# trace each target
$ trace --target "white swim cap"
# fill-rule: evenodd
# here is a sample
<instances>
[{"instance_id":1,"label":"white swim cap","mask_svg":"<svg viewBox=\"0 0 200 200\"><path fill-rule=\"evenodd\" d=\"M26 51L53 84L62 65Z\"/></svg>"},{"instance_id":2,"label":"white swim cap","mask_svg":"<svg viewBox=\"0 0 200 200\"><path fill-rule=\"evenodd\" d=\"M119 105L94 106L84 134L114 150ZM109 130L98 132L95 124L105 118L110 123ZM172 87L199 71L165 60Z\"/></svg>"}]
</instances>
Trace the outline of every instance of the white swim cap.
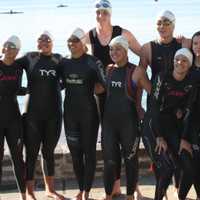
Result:
<instances>
[{"instance_id":1,"label":"white swim cap","mask_svg":"<svg viewBox=\"0 0 200 200\"><path fill-rule=\"evenodd\" d=\"M6 42L4 43L4 47L9 47L15 49L20 49L21 47L21 42L18 36L12 35L12 36L8 38Z\"/></svg>"},{"instance_id":2,"label":"white swim cap","mask_svg":"<svg viewBox=\"0 0 200 200\"><path fill-rule=\"evenodd\" d=\"M82 39L85 37L85 31L84 33L83 29L79 28L76 28L72 33L70 37L69 38L73 37L74 36L81 40Z\"/></svg>"},{"instance_id":3,"label":"white swim cap","mask_svg":"<svg viewBox=\"0 0 200 200\"><path fill-rule=\"evenodd\" d=\"M128 51L129 45L128 41L125 37L120 35L121 36L118 36L112 39L109 45L109 46L113 47L111 46L119 45L123 47L126 51Z\"/></svg>"},{"instance_id":4,"label":"white swim cap","mask_svg":"<svg viewBox=\"0 0 200 200\"><path fill-rule=\"evenodd\" d=\"M112 11L112 8L111 3L107 0L97 0L95 3L95 8L96 12L98 10L105 10L109 12L111 15Z\"/></svg>"},{"instance_id":5,"label":"white swim cap","mask_svg":"<svg viewBox=\"0 0 200 200\"><path fill-rule=\"evenodd\" d=\"M193 55L189 49L187 48L182 48L178 50L177 50L175 54L174 58L179 55L181 55L185 56L188 60L190 64L190 67L192 65L193 61Z\"/></svg>"},{"instance_id":6,"label":"white swim cap","mask_svg":"<svg viewBox=\"0 0 200 200\"><path fill-rule=\"evenodd\" d=\"M49 31L45 30L46 31L43 31L42 35L41 33L39 37L43 36L47 36L51 41L53 41L53 37L51 33Z\"/></svg>"},{"instance_id":7,"label":"white swim cap","mask_svg":"<svg viewBox=\"0 0 200 200\"><path fill-rule=\"evenodd\" d=\"M168 19L169 21L175 24L175 19L176 21L175 16L172 12L168 10L163 10L165 11L161 11L159 14L158 12L157 19L158 20L163 17L164 18Z\"/></svg>"}]
</instances>

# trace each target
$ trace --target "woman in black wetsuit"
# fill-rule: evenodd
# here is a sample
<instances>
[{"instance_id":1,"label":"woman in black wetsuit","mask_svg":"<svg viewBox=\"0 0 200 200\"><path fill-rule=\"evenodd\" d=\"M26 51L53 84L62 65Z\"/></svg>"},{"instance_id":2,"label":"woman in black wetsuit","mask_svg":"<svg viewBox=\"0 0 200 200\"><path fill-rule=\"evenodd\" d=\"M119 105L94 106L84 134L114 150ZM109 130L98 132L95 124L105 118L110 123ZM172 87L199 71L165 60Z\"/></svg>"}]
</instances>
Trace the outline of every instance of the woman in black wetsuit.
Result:
<instances>
[{"instance_id":1,"label":"woman in black wetsuit","mask_svg":"<svg viewBox=\"0 0 200 200\"><path fill-rule=\"evenodd\" d=\"M188 114L191 109L191 100L193 99L194 89L194 82L189 73L189 70L192 65L192 53L187 48L182 48L176 52L174 59L174 70L164 75L161 73L156 78L153 85L149 105L149 109L145 115L143 131L143 141L148 152L155 166L155 170L157 177L157 182L154 200L162 200L170 183L172 175L177 167L180 167L187 174L187 178L192 180L193 176L192 169L192 152L190 143L188 141ZM187 193L181 180L180 183L178 196L180 200L185 200ZM182 114L180 116L180 110Z\"/></svg>"},{"instance_id":2,"label":"woman in black wetsuit","mask_svg":"<svg viewBox=\"0 0 200 200\"><path fill-rule=\"evenodd\" d=\"M19 110L19 106L17 100L17 95L26 95L21 89L21 82L23 70L20 65L15 62L15 59L19 51L20 47L20 39L16 36L12 36L4 43L2 52L3 54L3 58L0 62L0 181L1 183L2 167L2 163L4 151L4 140L6 139L10 152L16 178L18 188L20 192L21 198L22 200L26 199L25 191L26 193L25 180L25 165L23 159L22 151L23 141L22 142L23 137L22 122L21 115Z\"/></svg>"},{"instance_id":3,"label":"woman in black wetsuit","mask_svg":"<svg viewBox=\"0 0 200 200\"><path fill-rule=\"evenodd\" d=\"M86 48L82 41L85 35L82 29L77 28L68 39L68 46L72 57L63 59L60 65L61 75L65 89L64 112L64 117L65 131L67 142L72 158L74 171L78 182L80 192L76 196L76 200L84 200L89 198L89 193L93 182L96 164L96 146L99 120L98 115L96 102L94 96L94 92L95 84L100 83L102 86L105 82L105 79L103 70L103 66L97 58L90 55L86 54Z\"/></svg>"},{"instance_id":4,"label":"woman in black wetsuit","mask_svg":"<svg viewBox=\"0 0 200 200\"><path fill-rule=\"evenodd\" d=\"M96 26L87 33L85 39L86 37L86 42L91 48L92 55L96 57L102 62L104 66L104 71L108 65L113 63L113 62L109 54L109 44L112 39L117 36L122 35L128 40L129 44L129 49L135 54L139 56L140 54L141 46L137 40L132 32L118 25L112 25L112 5L110 1L108 0L97 0L94 5L94 9L96 13L95 15L96 19ZM121 163L121 159L119 155L118 167L116 169L116 179L115 184L113 188L113 196L117 196L121 194L120 183ZM101 122L102 122L106 97L106 93L104 92L102 93L97 95L101 120ZM138 196L142 196L138 188L137 187L138 191L137 189ZM120 146L118 149L118 156L120 153Z\"/></svg>"},{"instance_id":5,"label":"woman in black wetsuit","mask_svg":"<svg viewBox=\"0 0 200 200\"><path fill-rule=\"evenodd\" d=\"M128 62L127 54L129 45L127 39L123 36L118 36L110 41L110 55L115 64L108 66L107 75L106 91L107 93L105 105L105 109L103 119L103 125L102 129L103 139L104 174L104 181L106 196L106 200L112 199L112 192L115 179L115 174L119 155L117 149L119 145L121 145L123 157L125 161L127 184L127 199L134 199L133 195L136 188L137 182L138 167L137 158L137 152L139 143L138 118L136 107L136 93L137 87L142 87L150 94L151 87L144 70Z\"/></svg>"},{"instance_id":6,"label":"woman in black wetsuit","mask_svg":"<svg viewBox=\"0 0 200 200\"><path fill-rule=\"evenodd\" d=\"M199 172L200 166L200 125L199 121L200 105L200 31L197 31L192 37L192 49L194 57L194 60L191 72L192 79L195 81L196 87L196 94L194 97L193 105L191 114L190 125L190 140L192 145L193 155L193 169L195 173L194 179L192 183L190 179L189 178L189 182L187 178L187 174L183 174L183 183L185 183L186 192L187 190L188 192L192 185L193 184L196 191L197 196L197 200L200 200L200 176Z\"/></svg>"},{"instance_id":7,"label":"woman in black wetsuit","mask_svg":"<svg viewBox=\"0 0 200 200\"><path fill-rule=\"evenodd\" d=\"M42 153L42 167L44 175L46 194L47 197L63 200L65 198L56 192L54 186L54 176L55 172L54 155L54 151L61 133L62 115L62 108L60 80L58 73L58 65L62 57L58 54L52 53L53 41L51 34L45 30L39 37L37 41L38 45L38 52L30 52L18 60L21 66L26 70L28 82L29 98L27 105L24 140L25 140L26 152L26 164L27 168L26 173L26 178L27 194L30 199L36 199L34 192L34 174L36 161L40 148Z\"/></svg>"}]
</instances>

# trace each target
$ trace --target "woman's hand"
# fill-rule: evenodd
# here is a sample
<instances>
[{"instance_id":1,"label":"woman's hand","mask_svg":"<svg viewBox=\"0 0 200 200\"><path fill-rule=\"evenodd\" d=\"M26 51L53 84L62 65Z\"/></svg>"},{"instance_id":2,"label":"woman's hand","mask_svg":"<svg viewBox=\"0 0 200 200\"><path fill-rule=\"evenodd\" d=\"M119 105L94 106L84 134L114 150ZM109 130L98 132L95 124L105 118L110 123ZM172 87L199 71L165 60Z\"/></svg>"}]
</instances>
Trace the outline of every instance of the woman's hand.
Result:
<instances>
[{"instance_id":1,"label":"woman's hand","mask_svg":"<svg viewBox=\"0 0 200 200\"><path fill-rule=\"evenodd\" d=\"M192 155L192 147L190 143L184 139L181 139L179 150L179 154L181 154L182 150L186 150L188 152Z\"/></svg>"},{"instance_id":2,"label":"woman's hand","mask_svg":"<svg viewBox=\"0 0 200 200\"><path fill-rule=\"evenodd\" d=\"M165 152L167 149L167 144L163 137L158 137L156 138L156 142L155 153L156 151L159 155L163 150Z\"/></svg>"}]
</instances>

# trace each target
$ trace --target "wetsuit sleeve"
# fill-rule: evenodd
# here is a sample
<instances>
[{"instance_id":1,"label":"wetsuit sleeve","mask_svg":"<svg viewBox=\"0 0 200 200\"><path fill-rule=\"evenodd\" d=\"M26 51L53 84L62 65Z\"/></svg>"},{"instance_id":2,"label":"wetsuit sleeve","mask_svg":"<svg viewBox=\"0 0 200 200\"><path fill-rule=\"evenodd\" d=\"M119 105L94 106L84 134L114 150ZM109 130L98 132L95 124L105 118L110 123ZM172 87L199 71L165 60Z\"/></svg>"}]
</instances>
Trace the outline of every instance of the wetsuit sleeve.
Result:
<instances>
[{"instance_id":1,"label":"wetsuit sleeve","mask_svg":"<svg viewBox=\"0 0 200 200\"><path fill-rule=\"evenodd\" d=\"M20 87L17 93L17 96L23 96L27 94L28 92L28 88L26 87Z\"/></svg>"},{"instance_id":2,"label":"wetsuit sleeve","mask_svg":"<svg viewBox=\"0 0 200 200\"><path fill-rule=\"evenodd\" d=\"M161 103L163 96L163 92L164 88L163 87L163 82L161 74L160 76L159 74L153 83L152 90L150 97L151 112L152 114L153 126L155 130L155 133L157 137L161 137L163 136L162 133L161 120L160 109Z\"/></svg>"},{"instance_id":3,"label":"wetsuit sleeve","mask_svg":"<svg viewBox=\"0 0 200 200\"><path fill-rule=\"evenodd\" d=\"M197 96L198 92L198 87L194 87L190 93L187 104L185 110L185 114L183 120L184 124L184 128L181 136L182 139L189 140L190 136L190 132L189 128L191 127L190 125L192 122L192 110L196 109L194 107L195 104L194 104L196 100L198 95Z\"/></svg>"},{"instance_id":4,"label":"wetsuit sleeve","mask_svg":"<svg viewBox=\"0 0 200 200\"><path fill-rule=\"evenodd\" d=\"M92 59L88 59L88 63L93 70L94 68L96 75L97 78L96 82L101 84L105 89L106 87L106 78L105 74L106 74L104 65L103 65L101 61L95 58L89 57Z\"/></svg>"},{"instance_id":5,"label":"wetsuit sleeve","mask_svg":"<svg viewBox=\"0 0 200 200\"><path fill-rule=\"evenodd\" d=\"M26 54L25 56L24 54L24 56L18 59L17 58L17 62L20 66L21 67L27 72L29 67L29 61Z\"/></svg>"},{"instance_id":6,"label":"wetsuit sleeve","mask_svg":"<svg viewBox=\"0 0 200 200\"><path fill-rule=\"evenodd\" d=\"M58 65L57 71L59 78L61 90L65 89L66 88L64 74L65 60L65 58L62 58L62 59Z\"/></svg>"},{"instance_id":7,"label":"wetsuit sleeve","mask_svg":"<svg viewBox=\"0 0 200 200\"><path fill-rule=\"evenodd\" d=\"M16 60L16 61L20 66L22 70L22 73L23 75L23 68L26 72L26 76L28 71L29 65L29 60L28 60L26 55L24 55L24 56ZM21 86L18 91L17 94L19 96L23 96L29 93L28 87L23 87ZM20 86L22 83L22 75L21 74L20 82Z\"/></svg>"},{"instance_id":8,"label":"wetsuit sleeve","mask_svg":"<svg viewBox=\"0 0 200 200\"><path fill-rule=\"evenodd\" d=\"M106 83L105 72L104 68L105 70L105 68L100 60L97 60L96 62L97 66L97 70L96 71L98 79L98 83L99 81L103 86L105 88Z\"/></svg>"}]
</instances>

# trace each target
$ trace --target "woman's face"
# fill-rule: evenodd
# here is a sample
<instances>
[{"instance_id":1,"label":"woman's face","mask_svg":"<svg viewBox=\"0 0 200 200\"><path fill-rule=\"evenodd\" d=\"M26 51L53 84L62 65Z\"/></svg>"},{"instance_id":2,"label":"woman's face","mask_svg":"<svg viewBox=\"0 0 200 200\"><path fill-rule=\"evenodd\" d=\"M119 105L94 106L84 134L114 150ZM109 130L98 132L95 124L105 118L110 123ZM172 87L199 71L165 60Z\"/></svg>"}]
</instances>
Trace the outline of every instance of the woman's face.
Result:
<instances>
[{"instance_id":1,"label":"woman's face","mask_svg":"<svg viewBox=\"0 0 200 200\"><path fill-rule=\"evenodd\" d=\"M84 50L84 46L81 40L76 37L70 37L72 38L68 39L68 47L71 52L72 56L74 54L81 54Z\"/></svg>"},{"instance_id":2,"label":"woman's face","mask_svg":"<svg viewBox=\"0 0 200 200\"><path fill-rule=\"evenodd\" d=\"M192 41L192 49L194 53L194 54L196 57L200 57L200 35L196 36L195 36Z\"/></svg>"},{"instance_id":3,"label":"woman's face","mask_svg":"<svg viewBox=\"0 0 200 200\"><path fill-rule=\"evenodd\" d=\"M121 46L116 44L116 45L110 47L110 53L111 59L112 59L114 63L118 63L122 62L127 59L127 51Z\"/></svg>"},{"instance_id":4,"label":"woman's face","mask_svg":"<svg viewBox=\"0 0 200 200\"><path fill-rule=\"evenodd\" d=\"M186 56L182 55L177 55L174 59L174 71L179 74L183 74L187 73L189 69L191 66L189 61Z\"/></svg>"},{"instance_id":5,"label":"woman's face","mask_svg":"<svg viewBox=\"0 0 200 200\"><path fill-rule=\"evenodd\" d=\"M111 16L110 13L106 10L102 10L104 9L100 10L97 10L96 13L96 19L98 23L104 23L109 22L109 24L111 20Z\"/></svg>"},{"instance_id":6,"label":"woman's face","mask_svg":"<svg viewBox=\"0 0 200 200\"><path fill-rule=\"evenodd\" d=\"M48 55L52 53L53 43L51 39L52 38L50 38L46 35L41 35L38 39L38 48L41 52L42 53L46 55Z\"/></svg>"},{"instance_id":7,"label":"woman's face","mask_svg":"<svg viewBox=\"0 0 200 200\"><path fill-rule=\"evenodd\" d=\"M156 24L157 30L161 38L165 38L172 37L173 35L174 27L174 23L173 23L167 19L162 17L161 18L157 20Z\"/></svg>"},{"instance_id":8,"label":"woman's face","mask_svg":"<svg viewBox=\"0 0 200 200\"><path fill-rule=\"evenodd\" d=\"M15 60L16 57L19 51L20 50L16 49L10 42L10 44L6 44L3 48L3 52L5 56L5 58L11 60Z\"/></svg>"}]
</instances>

